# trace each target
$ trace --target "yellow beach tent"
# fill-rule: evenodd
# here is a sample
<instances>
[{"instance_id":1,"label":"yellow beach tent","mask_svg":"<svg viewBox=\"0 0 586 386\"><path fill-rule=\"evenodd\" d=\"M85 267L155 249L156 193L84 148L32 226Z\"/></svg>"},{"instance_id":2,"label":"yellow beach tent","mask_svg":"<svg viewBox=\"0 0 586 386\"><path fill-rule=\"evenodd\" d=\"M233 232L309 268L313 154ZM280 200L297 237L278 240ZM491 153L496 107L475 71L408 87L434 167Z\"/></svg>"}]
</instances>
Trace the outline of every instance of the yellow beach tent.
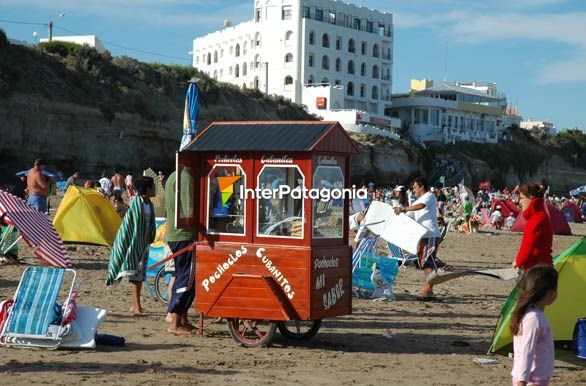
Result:
<instances>
[{"instance_id":1,"label":"yellow beach tent","mask_svg":"<svg viewBox=\"0 0 586 386\"><path fill-rule=\"evenodd\" d=\"M68 189L57 211L53 224L59 234L64 242L75 243L84 243L108 246L112 246L117 232L121 224L121 219L115 210L105 197L100 193L92 189L87 189L72 185Z\"/></svg>"},{"instance_id":2,"label":"yellow beach tent","mask_svg":"<svg viewBox=\"0 0 586 386\"><path fill-rule=\"evenodd\" d=\"M585 237L554 259L554 266L559 275L558 282L558 298L553 304L545 308L545 314L551 327L555 341L572 341L573 330L578 318L586 318L586 239ZM516 306L519 295L519 286L517 285L504 303L489 352L493 353L504 350L513 341L509 325L511 316Z\"/></svg>"}]
</instances>

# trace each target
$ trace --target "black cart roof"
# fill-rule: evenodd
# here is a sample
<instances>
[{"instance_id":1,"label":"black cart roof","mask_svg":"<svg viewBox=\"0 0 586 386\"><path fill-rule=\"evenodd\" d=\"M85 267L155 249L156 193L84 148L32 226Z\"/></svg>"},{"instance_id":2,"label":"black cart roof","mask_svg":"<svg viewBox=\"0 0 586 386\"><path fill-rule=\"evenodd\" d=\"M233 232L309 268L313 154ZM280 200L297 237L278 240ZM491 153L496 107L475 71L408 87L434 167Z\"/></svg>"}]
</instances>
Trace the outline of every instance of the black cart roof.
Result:
<instances>
[{"instance_id":1,"label":"black cart roof","mask_svg":"<svg viewBox=\"0 0 586 386\"><path fill-rule=\"evenodd\" d=\"M282 151L293 152L316 152L350 154L359 154L358 150L343 128L338 122L320 121L243 121L239 122L213 122L197 136L183 151L207 152L212 151L241 152L271 151L276 152Z\"/></svg>"}]
</instances>

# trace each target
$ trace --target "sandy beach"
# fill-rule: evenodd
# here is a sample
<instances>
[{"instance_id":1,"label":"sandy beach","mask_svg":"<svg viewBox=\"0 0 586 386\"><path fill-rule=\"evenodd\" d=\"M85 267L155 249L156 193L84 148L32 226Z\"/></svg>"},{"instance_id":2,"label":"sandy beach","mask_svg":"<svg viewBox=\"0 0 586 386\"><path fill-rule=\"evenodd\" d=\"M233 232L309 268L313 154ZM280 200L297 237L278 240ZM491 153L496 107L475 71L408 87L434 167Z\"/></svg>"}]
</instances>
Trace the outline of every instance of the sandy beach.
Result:
<instances>
[{"instance_id":1,"label":"sandy beach","mask_svg":"<svg viewBox=\"0 0 586 386\"><path fill-rule=\"evenodd\" d=\"M199 383L222 384L314 384L337 385L341 384L444 385L510 385L511 358L495 354L496 364L480 365L473 362L474 358L485 357L502 303L515 283L479 277L461 278L436 286L437 302L419 302L414 299L422 279L422 273L412 268L402 268L394 285L397 301L377 302L353 299L353 315L325 320L319 333L310 342L300 343L289 341L277 334L270 348L250 349L240 348L230 337L225 323L217 324L206 323L203 337L195 336L182 337L166 334L165 307L143 295L144 305L149 312L146 316L134 317L129 314L130 288L126 281L114 290L106 289L104 284L109 253L107 247L67 246L82 284L79 304L108 308L108 319L100 326L100 332L125 337L126 347L99 346L96 350L83 351L0 348L0 376L3 384L17 385L40 384L192 384ZM450 233L438 255L453 268L504 268L509 266L521 241L521 234L504 231L493 233L485 231L477 234ZM582 365L565 352L566 359L558 357L552 385L576 385L586 383L586 372ZM2 300L13 295L24 266L0 266L0 288ZM554 236L554 253L558 254L586 235L586 224L572 224L573 236ZM39 264L28 248L21 246L21 254L29 264ZM382 337L387 329L393 333L392 340Z\"/></svg>"}]
</instances>

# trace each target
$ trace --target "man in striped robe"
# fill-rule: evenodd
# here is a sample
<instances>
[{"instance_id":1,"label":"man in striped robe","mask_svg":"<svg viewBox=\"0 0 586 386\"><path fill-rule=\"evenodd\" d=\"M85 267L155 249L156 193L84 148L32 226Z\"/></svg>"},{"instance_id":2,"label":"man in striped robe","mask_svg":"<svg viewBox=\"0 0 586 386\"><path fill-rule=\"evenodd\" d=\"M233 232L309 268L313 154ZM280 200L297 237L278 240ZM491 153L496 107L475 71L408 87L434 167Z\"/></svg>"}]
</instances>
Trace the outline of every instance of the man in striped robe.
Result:
<instances>
[{"instance_id":1,"label":"man in striped robe","mask_svg":"<svg viewBox=\"0 0 586 386\"><path fill-rule=\"evenodd\" d=\"M140 314L145 312L140 303L140 295L142 287L142 283L146 278L146 270L149 248L155 237L156 232L154 208L150 200L156 193L153 179L149 177L143 177L136 180L134 184L138 194L132 199L129 209L124 217L114 242L111 252L106 285L110 287L118 285L123 277L128 277L132 287L132 306L129 311L134 314Z\"/></svg>"}]
</instances>

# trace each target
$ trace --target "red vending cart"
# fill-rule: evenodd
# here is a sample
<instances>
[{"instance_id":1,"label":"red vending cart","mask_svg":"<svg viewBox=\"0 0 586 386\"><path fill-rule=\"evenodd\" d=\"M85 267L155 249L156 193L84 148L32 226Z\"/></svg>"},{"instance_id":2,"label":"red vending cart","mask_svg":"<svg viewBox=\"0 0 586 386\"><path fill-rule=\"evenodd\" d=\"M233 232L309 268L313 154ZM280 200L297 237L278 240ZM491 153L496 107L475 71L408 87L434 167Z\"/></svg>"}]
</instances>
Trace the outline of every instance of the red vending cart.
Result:
<instances>
[{"instance_id":1,"label":"red vending cart","mask_svg":"<svg viewBox=\"0 0 586 386\"><path fill-rule=\"evenodd\" d=\"M198 230L196 249L196 310L208 316L227 318L230 334L238 342L247 347L267 345L271 340L277 327L284 336L293 339L309 339L318 331L323 318L351 314L351 248L348 244L348 207L352 188L349 181L349 156L359 152L339 123L318 121L273 122L214 122L200 133L177 157L177 194L194 202L193 209L177 207L177 225L194 224ZM190 186L187 193L181 186Z\"/></svg>"}]
</instances>

